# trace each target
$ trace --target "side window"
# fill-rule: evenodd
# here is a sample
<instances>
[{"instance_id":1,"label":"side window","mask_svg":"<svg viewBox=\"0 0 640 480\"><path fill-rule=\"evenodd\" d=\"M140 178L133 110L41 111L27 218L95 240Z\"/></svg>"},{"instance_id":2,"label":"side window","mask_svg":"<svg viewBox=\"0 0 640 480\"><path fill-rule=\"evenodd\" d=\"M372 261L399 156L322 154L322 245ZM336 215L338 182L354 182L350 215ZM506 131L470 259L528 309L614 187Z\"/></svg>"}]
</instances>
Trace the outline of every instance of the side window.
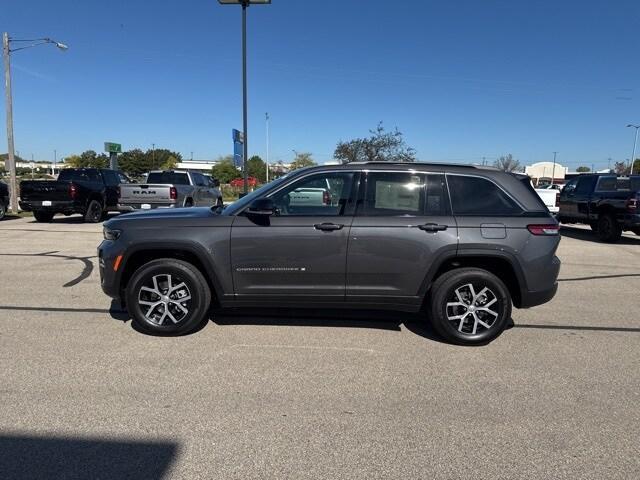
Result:
<instances>
[{"instance_id":1,"label":"side window","mask_svg":"<svg viewBox=\"0 0 640 480\"><path fill-rule=\"evenodd\" d=\"M484 178L470 176L452 175L447 175L447 179L452 206L454 215L487 216L508 216L521 214L522 210L513 199L494 183Z\"/></svg>"},{"instance_id":2,"label":"side window","mask_svg":"<svg viewBox=\"0 0 640 480\"><path fill-rule=\"evenodd\" d=\"M131 183L128 177L123 174L119 172L117 174L119 183L122 184L127 184Z\"/></svg>"},{"instance_id":3,"label":"side window","mask_svg":"<svg viewBox=\"0 0 640 480\"><path fill-rule=\"evenodd\" d=\"M585 195L591 193L595 184L597 177L589 176L584 177L579 177L575 192L578 195Z\"/></svg>"},{"instance_id":4,"label":"side window","mask_svg":"<svg viewBox=\"0 0 640 480\"><path fill-rule=\"evenodd\" d=\"M573 179L566 184L561 193L563 195L569 195L575 193L575 190L578 179Z\"/></svg>"},{"instance_id":5,"label":"side window","mask_svg":"<svg viewBox=\"0 0 640 480\"><path fill-rule=\"evenodd\" d=\"M113 171L109 170L103 170L102 173L105 183L108 186L116 186L120 183L119 182L117 174Z\"/></svg>"},{"instance_id":6,"label":"side window","mask_svg":"<svg viewBox=\"0 0 640 480\"><path fill-rule=\"evenodd\" d=\"M349 172L328 172L303 178L289 185L272 196L279 216L336 216L343 215L345 207L352 191L353 173Z\"/></svg>"},{"instance_id":7,"label":"side window","mask_svg":"<svg viewBox=\"0 0 640 480\"><path fill-rule=\"evenodd\" d=\"M200 174L194 173L190 174L192 175L194 183L197 186L206 186L206 183L204 177Z\"/></svg>"},{"instance_id":8,"label":"side window","mask_svg":"<svg viewBox=\"0 0 640 480\"><path fill-rule=\"evenodd\" d=\"M426 175L406 172L370 172L367 176L366 198L364 202L363 215L368 216L424 216L425 200L425 187Z\"/></svg>"}]
</instances>

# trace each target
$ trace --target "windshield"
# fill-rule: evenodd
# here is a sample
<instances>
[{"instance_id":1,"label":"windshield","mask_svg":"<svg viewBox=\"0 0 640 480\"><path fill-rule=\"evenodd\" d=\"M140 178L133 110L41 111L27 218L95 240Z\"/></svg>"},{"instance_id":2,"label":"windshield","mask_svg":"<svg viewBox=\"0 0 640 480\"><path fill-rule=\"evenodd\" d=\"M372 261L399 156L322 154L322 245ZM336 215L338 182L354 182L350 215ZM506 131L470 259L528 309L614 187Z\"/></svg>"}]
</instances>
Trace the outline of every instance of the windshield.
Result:
<instances>
[{"instance_id":1,"label":"windshield","mask_svg":"<svg viewBox=\"0 0 640 480\"><path fill-rule=\"evenodd\" d=\"M186 173L166 172L152 172L148 174L147 183L182 185L189 185L189 179Z\"/></svg>"},{"instance_id":2,"label":"windshield","mask_svg":"<svg viewBox=\"0 0 640 480\"><path fill-rule=\"evenodd\" d=\"M91 169L67 169L61 171L58 177L58 180L63 181L78 181L97 182L101 181L100 175L97 170Z\"/></svg>"},{"instance_id":3,"label":"windshield","mask_svg":"<svg viewBox=\"0 0 640 480\"><path fill-rule=\"evenodd\" d=\"M289 178L289 173L267 184L265 184L242 198L226 206L223 211L226 213L234 214L240 211L250 204L254 200L260 197L267 191L278 186L283 183Z\"/></svg>"}]
</instances>

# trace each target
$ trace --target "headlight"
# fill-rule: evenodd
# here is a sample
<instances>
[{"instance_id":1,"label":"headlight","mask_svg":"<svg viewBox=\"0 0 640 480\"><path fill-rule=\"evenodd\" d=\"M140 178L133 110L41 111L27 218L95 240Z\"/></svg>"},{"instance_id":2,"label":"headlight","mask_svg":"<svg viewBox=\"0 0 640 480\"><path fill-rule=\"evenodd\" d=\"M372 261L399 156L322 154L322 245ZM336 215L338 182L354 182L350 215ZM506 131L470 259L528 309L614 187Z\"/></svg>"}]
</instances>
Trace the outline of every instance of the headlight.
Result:
<instances>
[{"instance_id":1,"label":"headlight","mask_svg":"<svg viewBox=\"0 0 640 480\"><path fill-rule=\"evenodd\" d=\"M120 237L121 233L121 231L119 230L115 230L109 229L105 227L104 229L103 227L103 235L105 240L112 240L112 241L116 240Z\"/></svg>"}]
</instances>

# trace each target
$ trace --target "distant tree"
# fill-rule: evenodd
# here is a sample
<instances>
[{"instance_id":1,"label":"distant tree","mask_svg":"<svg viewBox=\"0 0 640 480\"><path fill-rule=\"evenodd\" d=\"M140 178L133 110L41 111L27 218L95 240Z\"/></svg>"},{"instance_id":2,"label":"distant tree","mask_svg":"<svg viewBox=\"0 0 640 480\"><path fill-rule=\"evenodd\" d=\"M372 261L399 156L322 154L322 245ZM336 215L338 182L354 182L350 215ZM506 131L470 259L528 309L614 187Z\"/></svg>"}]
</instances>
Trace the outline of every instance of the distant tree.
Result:
<instances>
[{"instance_id":1,"label":"distant tree","mask_svg":"<svg viewBox=\"0 0 640 480\"><path fill-rule=\"evenodd\" d=\"M242 173L234 166L234 159L232 155L229 155L224 157L220 157L217 161L216 165L212 167L211 174L214 178L220 181L221 183L226 184L235 178L239 177Z\"/></svg>"},{"instance_id":2,"label":"distant tree","mask_svg":"<svg viewBox=\"0 0 640 480\"><path fill-rule=\"evenodd\" d=\"M173 170L177 168L178 161L178 157L177 159L173 154L165 158L163 162L160 167L163 170Z\"/></svg>"},{"instance_id":3,"label":"distant tree","mask_svg":"<svg viewBox=\"0 0 640 480\"><path fill-rule=\"evenodd\" d=\"M82 159L79 155L69 155L71 156L67 156L64 160L64 163L74 168L80 168L82 165L83 160Z\"/></svg>"},{"instance_id":4,"label":"distant tree","mask_svg":"<svg viewBox=\"0 0 640 480\"><path fill-rule=\"evenodd\" d=\"M266 181L266 164L260 156L255 155L250 158L247 162L247 168L248 176L255 177L258 181L262 183Z\"/></svg>"},{"instance_id":5,"label":"distant tree","mask_svg":"<svg viewBox=\"0 0 640 480\"><path fill-rule=\"evenodd\" d=\"M109 164L109 159L106 154L102 153L98 154L92 150L88 150L79 155L71 155L65 158L65 163L74 168L108 168Z\"/></svg>"},{"instance_id":6,"label":"distant tree","mask_svg":"<svg viewBox=\"0 0 640 480\"><path fill-rule=\"evenodd\" d=\"M629 162L615 162L614 170L616 174L621 175L629 175L631 170ZM633 169L634 175L640 174L640 159L636 159L634 163L634 167Z\"/></svg>"},{"instance_id":7,"label":"distant tree","mask_svg":"<svg viewBox=\"0 0 640 480\"><path fill-rule=\"evenodd\" d=\"M152 168L151 157L148 157L141 149L134 149L132 150L126 151L119 155L118 160L119 168L128 175L134 178L139 177L153 169Z\"/></svg>"},{"instance_id":8,"label":"distant tree","mask_svg":"<svg viewBox=\"0 0 640 480\"><path fill-rule=\"evenodd\" d=\"M309 167L317 165L313 159L311 153L305 152L294 152L295 154L294 160L291 163L291 170L296 170L302 168Z\"/></svg>"},{"instance_id":9,"label":"distant tree","mask_svg":"<svg viewBox=\"0 0 640 480\"><path fill-rule=\"evenodd\" d=\"M406 162L415 162L415 150L407 146L404 140L403 135L397 128L390 133L385 130L382 122L380 122L375 130L370 130L371 136L368 138L359 138L345 142L341 141L338 143L333 156L344 163L371 161Z\"/></svg>"},{"instance_id":10,"label":"distant tree","mask_svg":"<svg viewBox=\"0 0 640 480\"><path fill-rule=\"evenodd\" d=\"M8 153L3 153L5 154L0 154L0 160L1 162L5 162L8 158ZM19 156L15 154L14 153L14 157L17 163L18 162L24 162L25 160Z\"/></svg>"},{"instance_id":11,"label":"distant tree","mask_svg":"<svg viewBox=\"0 0 640 480\"><path fill-rule=\"evenodd\" d=\"M581 173L586 173L591 171L592 170L588 167L584 166L581 166L576 169L576 172Z\"/></svg>"},{"instance_id":12,"label":"distant tree","mask_svg":"<svg viewBox=\"0 0 640 480\"><path fill-rule=\"evenodd\" d=\"M495 167L507 172L513 172L520 171L521 167L520 163L517 159L513 158L512 154L507 154L506 156L502 156L497 159L494 163Z\"/></svg>"},{"instance_id":13,"label":"distant tree","mask_svg":"<svg viewBox=\"0 0 640 480\"><path fill-rule=\"evenodd\" d=\"M160 169L169 170L175 167L178 162L182 161L182 157L181 154L167 149L150 149L145 152L146 161L150 166L149 170L153 170ZM171 166L173 161L173 167Z\"/></svg>"}]
</instances>

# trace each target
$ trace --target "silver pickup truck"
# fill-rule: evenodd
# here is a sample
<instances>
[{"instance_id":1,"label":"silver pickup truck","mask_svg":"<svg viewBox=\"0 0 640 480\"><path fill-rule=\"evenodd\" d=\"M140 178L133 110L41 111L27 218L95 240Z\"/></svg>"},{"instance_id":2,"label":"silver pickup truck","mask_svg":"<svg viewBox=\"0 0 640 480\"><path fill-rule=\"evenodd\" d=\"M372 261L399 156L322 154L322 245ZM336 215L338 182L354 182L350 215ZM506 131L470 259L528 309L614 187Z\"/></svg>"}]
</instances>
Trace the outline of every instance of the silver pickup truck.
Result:
<instances>
[{"instance_id":1,"label":"silver pickup truck","mask_svg":"<svg viewBox=\"0 0 640 480\"><path fill-rule=\"evenodd\" d=\"M118 206L121 211L131 211L140 209L171 208L199 206L223 206L222 194L219 188L219 182L211 179L200 173L188 171L151 171L147 177L147 183L141 184L124 184L119 186Z\"/></svg>"}]
</instances>

